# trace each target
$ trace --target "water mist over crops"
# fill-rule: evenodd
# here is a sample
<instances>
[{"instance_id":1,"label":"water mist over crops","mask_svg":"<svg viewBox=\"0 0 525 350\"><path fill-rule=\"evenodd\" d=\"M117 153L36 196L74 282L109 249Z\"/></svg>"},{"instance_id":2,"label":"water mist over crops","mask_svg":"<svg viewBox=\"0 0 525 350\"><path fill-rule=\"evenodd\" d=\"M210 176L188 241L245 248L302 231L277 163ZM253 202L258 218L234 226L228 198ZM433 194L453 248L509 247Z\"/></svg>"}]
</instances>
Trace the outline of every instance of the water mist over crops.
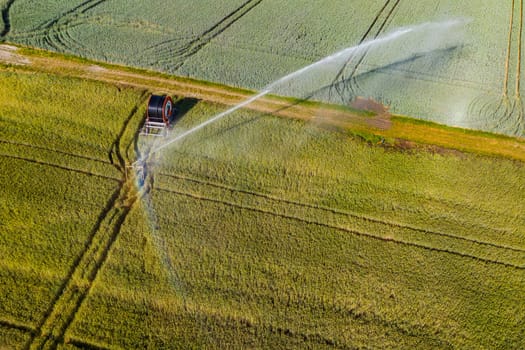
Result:
<instances>
[{"instance_id":1,"label":"water mist over crops","mask_svg":"<svg viewBox=\"0 0 525 350\"><path fill-rule=\"evenodd\" d=\"M219 122L232 114L271 93L290 95L304 99L317 98L324 94L330 94L336 103L347 103L357 96L360 87L354 83L356 77L373 74L373 69L366 65L357 71L357 76L351 76L356 64L362 55L380 55L396 47L397 56L390 56L390 64L417 55L423 55L445 46L456 45L457 41L452 43L443 39L452 32L456 31L464 25L467 21L460 19L441 22L426 23L397 29L387 34L351 47L344 49L282 77L267 85L258 93L238 104L205 120L198 124L185 130L176 130L166 139L155 139L151 144L146 140L139 140L147 149L143 150L138 163L146 169L146 177L150 177L155 169L151 169L169 146L173 146L182 140L197 133L211 124ZM143 193L142 202L151 226L151 243L157 253L162 266L166 269L167 275L176 293L184 296L184 288L174 272L174 266L167 249L167 244L159 230L154 202L150 191L142 189ZM425 44L416 48L412 47L415 38L428 37ZM146 179L146 186L152 186L151 180ZM155 156L155 161L150 162L150 156ZM139 184L140 189L144 184ZM400 47L405 49L400 51Z\"/></svg>"},{"instance_id":2,"label":"water mist over crops","mask_svg":"<svg viewBox=\"0 0 525 350\"><path fill-rule=\"evenodd\" d=\"M367 66L363 69L357 70L356 62L360 62L362 55L379 55L391 51L396 47L395 52L402 52L395 56L390 56L390 64L415 56L420 56L430 53L445 46L457 45L458 37L454 37L456 41L443 39L451 37L450 32L456 32L467 22L461 18L447 21L426 23L397 29L387 34L337 52L274 81L263 88L260 92L240 103L222 112L217 114L195 126L183 131L176 131L167 139L156 139L153 143L141 141L147 149L143 150L137 165L141 172L141 176L146 176L153 171L152 164L148 164L149 157L155 154L157 161L162 151L204 128L225 118L270 93L289 95L306 99L319 97L323 94L329 94L335 98L333 102L342 103L347 103L355 98L360 90L355 78L364 75L372 74L374 70ZM144 191L142 202L151 225L152 235L152 242L159 254L159 258L168 271L172 270L172 264L166 249L164 241L158 233L158 226L150 191ZM426 37L425 44L414 47L413 43L415 38ZM170 276L174 285L178 286L175 276ZM139 181L138 188L142 188L143 182ZM150 185L146 178L146 187Z\"/></svg>"},{"instance_id":3,"label":"water mist over crops","mask_svg":"<svg viewBox=\"0 0 525 350\"><path fill-rule=\"evenodd\" d=\"M464 19L455 19L439 22L431 22L400 28L382 36L342 50L287 75L267 85L259 93L223 112L216 115L202 123L192 128L174 135L167 140L154 144L149 154L154 154L217 121L248 105L270 93L290 95L298 97L303 96L315 97L322 93L327 92L331 94L333 89L341 84L338 75L343 77L342 84L346 84L344 72L352 67L352 63L361 55L365 54L392 51L391 45L396 45L398 56L392 56L390 64L416 56L421 56L445 46L449 47L458 46L457 36L450 40L444 40L452 32L456 32L468 22ZM345 103L357 96L354 88L349 88L350 93L338 92L339 100L334 101ZM410 47L416 37L420 40L422 36L427 38L417 47ZM360 72L361 75L368 72Z\"/></svg>"}]
</instances>

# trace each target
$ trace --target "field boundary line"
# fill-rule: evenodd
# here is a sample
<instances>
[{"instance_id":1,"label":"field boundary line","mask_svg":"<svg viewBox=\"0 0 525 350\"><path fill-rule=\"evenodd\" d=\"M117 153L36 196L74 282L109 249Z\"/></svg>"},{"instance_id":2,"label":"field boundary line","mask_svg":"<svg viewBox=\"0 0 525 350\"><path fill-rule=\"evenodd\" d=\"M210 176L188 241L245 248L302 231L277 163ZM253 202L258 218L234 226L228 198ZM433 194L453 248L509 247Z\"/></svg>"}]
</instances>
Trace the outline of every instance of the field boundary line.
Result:
<instances>
[{"instance_id":1,"label":"field boundary line","mask_svg":"<svg viewBox=\"0 0 525 350\"><path fill-rule=\"evenodd\" d=\"M169 93L178 94L227 105L235 105L255 92L245 89L240 89L203 81L119 66L91 60L78 61L69 56L14 45L14 47L21 47L28 51L18 54L32 62L26 66L16 66L9 60L2 60L0 70L7 70L30 74L36 71L54 75L93 80L115 85L152 90L162 89ZM413 122L411 118L395 115L391 117L392 124L385 130L363 123L355 111L342 111L334 105L320 103L312 106L304 105L300 111L296 110L276 113L275 117L309 120L321 109L328 115L327 123L346 130L361 132L388 138L399 138L421 144L428 144L484 156L492 156L525 162L525 139L444 126L436 123L424 122ZM268 113L297 101L273 95L263 99L251 105L247 109ZM346 122L342 123L329 117L336 114L345 117ZM98 71L89 70L94 65L101 65L102 69ZM62 70L67 67L67 74Z\"/></svg>"},{"instance_id":2,"label":"field boundary line","mask_svg":"<svg viewBox=\"0 0 525 350\"><path fill-rule=\"evenodd\" d=\"M272 195L265 194L253 191L244 190L216 183L204 181L183 176L171 175L161 173L158 175L180 179L186 181L204 185L233 192L245 194L262 198L281 203L295 205L301 207L329 212L338 215L342 215L369 222L381 224L422 233L451 238L467 242L511 251L521 253L525 253L525 249L483 241L453 234L431 230L407 224L386 220L382 220L377 218L348 211L324 206L300 202L277 197Z\"/></svg>"},{"instance_id":3,"label":"field boundary line","mask_svg":"<svg viewBox=\"0 0 525 350\"><path fill-rule=\"evenodd\" d=\"M443 253L447 253L467 258L478 261L500 265L521 270L525 270L525 266L521 266L516 264L481 257L448 249L432 247L421 243L417 243L389 237L384 237L371 233L348 228L303 218L298 216L273 212L273 211L222 200L208 197L198 194L191 193L158 187L155 188L164 192L171 193L190 198L225 205L232 207L270 215L296 221L336 230L385 242L389 242L416 247L431 251Z\"/></svg>"}]
</instances>

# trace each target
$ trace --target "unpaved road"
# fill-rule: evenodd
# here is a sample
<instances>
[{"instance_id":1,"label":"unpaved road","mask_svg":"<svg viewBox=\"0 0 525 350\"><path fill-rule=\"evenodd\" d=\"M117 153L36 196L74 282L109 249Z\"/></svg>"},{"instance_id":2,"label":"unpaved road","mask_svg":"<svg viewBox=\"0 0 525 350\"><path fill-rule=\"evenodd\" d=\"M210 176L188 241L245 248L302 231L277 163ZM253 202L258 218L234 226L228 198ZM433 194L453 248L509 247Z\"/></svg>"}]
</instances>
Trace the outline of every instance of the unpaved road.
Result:
<instances>
[{"instance_id":1,"label":"unpaved road","mask_svg":"<svg viewBox=\"0 0 525 350\"><path fill-rule=\"evenodd\" d=\"M154 91L159 91L229 105L235 105L251 97L254 92L246 91L237 91L216 85L185 79L177 79L167 78L155 73L137 72L114 66L109 68L94 64L71 60L60 57L29 55L16 47L8 45L0 45L0 62L17 66L24 66L33 70L60 75L70 76L107 82L119 85L136 87ZM270 97L261 98L246 107L261 112L299 119L314 120L336 126L347 127L353 126L372 127L386 129L390 128L389 114L384 114L376 116L364 116L337 108L317 106L313 107L293 103L286 99L274 98Z\"/></svg>"},{"instance_id":2,"label":"unpaved road","mask_svg":"<svg viewBox=\"0 0 525 350\"><path fill-rule=\"evenodd\" d=\"M392 117L387 113L382 113L372 116L354 112L340 107L323 104L304 103L274 96L265 96L250 104L246 108L263 113L316 122L316 124L372 134L385 138L393 142L399 139L444 148L509 158L525 161L525 139L490 135L483 133L470 132L459 128L444 127L436 124L412 121L405 118ZM113 65L95 63L49 52L29 49L3 44L0 48L0 70L14 70L21 73L43 72L58 75L101 81L123 86L135 87L154 92L161 92L229 105L236 105L253 96L253 92L195 80L173 77L154 72Z\"/></svg>"}]
</instances>

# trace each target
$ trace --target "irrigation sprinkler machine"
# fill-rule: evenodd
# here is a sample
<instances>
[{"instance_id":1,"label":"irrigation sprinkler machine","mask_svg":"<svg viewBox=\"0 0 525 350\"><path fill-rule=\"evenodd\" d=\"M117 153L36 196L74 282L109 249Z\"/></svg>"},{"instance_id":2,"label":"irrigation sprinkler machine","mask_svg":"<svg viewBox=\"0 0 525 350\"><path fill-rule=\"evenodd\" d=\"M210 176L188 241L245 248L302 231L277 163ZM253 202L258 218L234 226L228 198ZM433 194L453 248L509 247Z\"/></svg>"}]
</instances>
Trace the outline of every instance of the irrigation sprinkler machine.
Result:
<instances>
[{"instance_id":1,"label":"irrigation sprinkler machine","mask_svg":"<svg viewBox=\"0 0 525 350\"><path fill-rule=\"evenodd\" d=\"M176 113L171 96L166 95L151 95L148 101L148 106L146 112L146 116L144 124L139 135L159 137L167 137L170 126L173 122Z\"/></svg>"},{"instance_id":2,"label":"irrigation sprinkler machine","mask_svg":"<svg viewBox=\"0 0 525 350\"><path fill-rule=\"evenodd\" d=\"M139 133L140 136L153 137L167 137L177 114L177 110L170 95L160 95L152 94L149 98L144 123ZM139 159L126 168L132 170L141 187L146 179L146 159Z\"/></svg>"}]
</instances>

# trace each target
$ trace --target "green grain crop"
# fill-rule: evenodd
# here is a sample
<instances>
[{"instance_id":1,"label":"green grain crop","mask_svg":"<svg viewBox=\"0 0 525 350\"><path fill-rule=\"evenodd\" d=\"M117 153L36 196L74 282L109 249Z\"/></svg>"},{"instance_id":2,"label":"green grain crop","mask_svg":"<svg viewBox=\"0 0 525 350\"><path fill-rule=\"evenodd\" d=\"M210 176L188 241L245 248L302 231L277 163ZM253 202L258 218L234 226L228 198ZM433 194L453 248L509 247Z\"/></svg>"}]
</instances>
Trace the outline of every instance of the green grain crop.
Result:
<instances>
[{"instance_id":1,"label":"green grain crop","mask_svg":"<svg viewBox=\"0 0 525 350\"><path fill-rule=\"evenodd\" d=\"M153 189L133 210L90 297L82 307L66 337L80 344L114 344L121 347L303 348L308 347L433 348L518 347L523 345L519 335L523 316L520 295L524 285L523 202L524 167L520 163L468 154L433 154L423 151L405 152L374 147L347 134L324 130L319 125L242 112L181 142L156 159ZM177 126L175 132L186 129L222 108L200 103ZM114 321L113 314L119 314L122 321Z\"/></svg>"},{"instance_id":2,"label":"green grain crop","mask_svg":"<svg viewBox=\"0 0 525 350\"><path fill-rule=\"evenodd\" d=\"M414 33L388 44L369 50L360 50L349 60L345 74L334 85L330 85L343 64L331 66L281 89L278 93L301 97L314 93L314 98L347 105L356 96L371 97L389 106L393 112L447 124L513 135L523 135L525 128L521 84L521 52L522 2L517 0L503 4L495 0L486 1L482 5L452 0L392 1L366 0L352 1L336 0L329 4L300 0L261 0L216 2L158 1L77 1L54 0L40 1L36 7L31 0L15 0L5 11L9 29L1 40L28 45L98 60L134 66L252 89L260 89L276 79L339 50L372 40L402 27L458 20L463 24L447 29L446 25L419 27ZM492 19L488 25L487 12Z\"/></svg>"},{"instance_id":3,"label":"green grain crop","mask_svg":"<svg viewBox=\"0 0 525 350\"><path fill-rule=\"evenodd\" d=\"M0 90L0 182L3 194L0 203L0 348L146 348L492 348L513 349L525 347L523 334L525 275L524 213L525 169L520 161L435 148L376 145L343 129L335 129L320 120L311 123L241 110L150 157L146 185L138 190L126 177L124 168L149 146L147 139L134 139L144 113L146 93L134 89L44 74L2 72ZM174 136L224 110L224 106L200 101L172 129Z\"/></svg>"},{"instance_id":4,"label":"green grain crop","mask_svg":"<svg viewBox=\"0 0 525 350\"><path fill-rule=\"evenodd\" d=\"M49 311L54 299L60 294L64 284L91 236L109 197L118 187L123 177L114 140L122 140L123 147L131 135L120 131L134 110L135 103L141 103L141 92L129 90L120 92L113 86L40 74L19 74L2 72L0 94L0 182L3 186L0 201L0 262L1 266L0 301L0 327L3 323L20 328L34 330ZM7 339L1 346L11 346Z\"/></svg>"}]
</instances>

